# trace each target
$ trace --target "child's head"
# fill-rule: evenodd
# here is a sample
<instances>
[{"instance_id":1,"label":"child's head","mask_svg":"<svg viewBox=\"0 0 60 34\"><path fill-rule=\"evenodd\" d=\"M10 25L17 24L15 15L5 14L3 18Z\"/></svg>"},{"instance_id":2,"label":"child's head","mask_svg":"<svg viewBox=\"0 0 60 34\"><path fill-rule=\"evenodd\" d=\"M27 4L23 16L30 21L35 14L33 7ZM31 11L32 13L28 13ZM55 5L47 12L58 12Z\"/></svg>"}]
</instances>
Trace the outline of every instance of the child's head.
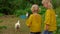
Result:
<instances>
[{"instance_id":1,"label":"child's head","mask_svg":"<svg viewBox=\"0 0 60 34\"><path fill-rule=\"evenodd\" d=\"M39 10L39 8L37 4L33 4L35 5L32 5L31 10L33 13L37 13Z\"/></svg>"},{"instance_id":2,"label":"child's head","mask_svg":"<svg viewBox=\"0 0 60 34\"><path fill-rule=\"evenodd\" d=\"M43 0L42 3L45 8L52 8L52 5L50 0Z\"/></svg>"},{"instance_id":3,"label":"child's head","mask_svg":"<svg viewBox=\"0 0 60 34\"><path fill-rule=\"evenodd\" d=\"M42 0L42 4L46 2L51 2L51 0Z\"/></svg>"}]
</instances>

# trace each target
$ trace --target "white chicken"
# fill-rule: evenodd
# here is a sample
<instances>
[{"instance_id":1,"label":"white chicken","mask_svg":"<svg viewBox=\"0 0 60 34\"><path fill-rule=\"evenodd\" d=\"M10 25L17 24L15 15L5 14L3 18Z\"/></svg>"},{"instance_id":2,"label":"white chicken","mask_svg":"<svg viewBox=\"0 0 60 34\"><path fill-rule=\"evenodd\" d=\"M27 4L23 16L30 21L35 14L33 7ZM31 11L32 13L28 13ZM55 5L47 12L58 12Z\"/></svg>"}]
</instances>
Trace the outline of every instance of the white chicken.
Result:
<instances>
[{"instance_id":1,"label":"white chicken","mask_svg":"<svg viewBox=\"0 0 60 34\"><path fill-rule=\"evenodd\" d=\"M17 31L19 31L20 27L19 19L18 21L15 25L16 32Z\"/></svg>"}]
</instances>

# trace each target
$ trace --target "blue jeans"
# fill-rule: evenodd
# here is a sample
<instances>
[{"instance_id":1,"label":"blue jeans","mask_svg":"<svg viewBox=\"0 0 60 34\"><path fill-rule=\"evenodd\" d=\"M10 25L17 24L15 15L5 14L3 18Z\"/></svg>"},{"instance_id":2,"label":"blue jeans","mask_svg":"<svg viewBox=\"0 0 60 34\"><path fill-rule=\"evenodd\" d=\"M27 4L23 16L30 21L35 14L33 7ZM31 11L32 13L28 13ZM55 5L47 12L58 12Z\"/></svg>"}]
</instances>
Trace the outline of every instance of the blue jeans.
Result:
<instances>
[{"instance_id":1,"label":"blue jeans","mask_svg":"<svg viewBox=\"0 0 60 34\"><path fill-rule=\"evenodd\" d=\"M48 30L44 31L44 34L53 34L53 32L51 31L46 31Z\"/></svg>"},{"instance_id":2,"label":"blue jeans","mask_svg":"<svg viewBox=\"0 0 60 34\"><path fill-rule=\"evenodd\" d=\"M30 32L30 34L40 34L42 32Z\"/></svg>"}]
</instances>

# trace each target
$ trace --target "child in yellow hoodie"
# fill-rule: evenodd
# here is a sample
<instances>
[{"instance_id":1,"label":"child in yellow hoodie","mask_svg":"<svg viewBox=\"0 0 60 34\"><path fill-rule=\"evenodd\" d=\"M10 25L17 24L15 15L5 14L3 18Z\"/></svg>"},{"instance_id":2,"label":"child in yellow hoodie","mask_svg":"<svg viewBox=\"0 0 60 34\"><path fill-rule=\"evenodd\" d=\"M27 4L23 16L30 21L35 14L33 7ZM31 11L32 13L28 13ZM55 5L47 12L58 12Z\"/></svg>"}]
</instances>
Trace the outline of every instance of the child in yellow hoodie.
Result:
<instances>
[{"instance_id":1,"label":"child in yellow hoodie","mask_svg":"<svg viewBox=\"0 0 60 34\"><path fill-rule=\"evenodd\" d=\"M30 34L40 34L41 32L41 27L42 19L40 14L38 14L39 8L37 4L33 4L35 5L32 5L31 10L33 14L31 14L27 20L26 25L27 23L27 25L30 29Z\"/></svg>"},{"instance_id":2,"label":"child in yellow hoodie","mask_svg":"<svg viewBox=\"0 0 60 34\"><path fill-rule=\"evenodd\" d=\"M47 0L48 2L45 1L43 2L42 3L45 8L47 8L45 15L45 20L44 24L45 22L44 31L45 29L44 34L53 34L53 32L57 29L56 24L56 16L54 15L56 15L54 10L50 1Z\"/></svg>"}]
</instances>

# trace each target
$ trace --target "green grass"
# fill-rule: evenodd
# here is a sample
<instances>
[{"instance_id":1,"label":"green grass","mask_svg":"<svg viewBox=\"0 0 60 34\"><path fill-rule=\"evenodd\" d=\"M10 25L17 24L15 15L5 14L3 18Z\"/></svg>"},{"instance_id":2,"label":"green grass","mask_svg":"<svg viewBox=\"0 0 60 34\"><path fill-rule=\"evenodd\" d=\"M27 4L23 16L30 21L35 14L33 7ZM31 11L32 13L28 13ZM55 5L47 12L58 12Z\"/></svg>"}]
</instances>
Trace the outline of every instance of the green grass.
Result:
<instances>
[{"instance_id":1,"label":"green grass","mask_svg":"<svg viewBox=\"0 0 60 34\"><path fill-rule=\"evenodd\" d=\"M4 20L0 20L0 23L4 22L2 21Z\"/></svg>"},{"instance_id":2,"label":"green grass","mask_svg":"<svg viewBox=\"0 0 60 34\"><path fill-rule=\"evenodd\" d=\"M0 29L7 29L7 26L0 26Z\"/></svg>"}]
</instances>

